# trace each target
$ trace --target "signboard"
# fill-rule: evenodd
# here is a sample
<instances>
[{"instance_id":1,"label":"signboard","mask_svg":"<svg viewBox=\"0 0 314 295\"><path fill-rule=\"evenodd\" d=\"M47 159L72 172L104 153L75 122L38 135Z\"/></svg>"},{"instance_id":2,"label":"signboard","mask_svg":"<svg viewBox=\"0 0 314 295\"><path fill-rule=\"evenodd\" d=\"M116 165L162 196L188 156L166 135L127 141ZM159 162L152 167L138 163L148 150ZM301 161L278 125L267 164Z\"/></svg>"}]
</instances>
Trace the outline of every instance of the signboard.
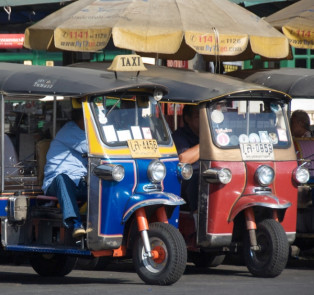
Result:
<instances>
[{"instance_id":1,"label":"signboard","mask_svg":"<svg viewBox=\"0 0 314 295\"><path fill-rule=\"evenodd\" d=\"M18 49L23 48L24 40L24 34L0 34L0 49Z\"/></svg>"},{"instance_id":2,"label":"signboard","mask_svg":"<svg viewBox=\"0 0 314 295\"><path fill-rule=\"evenodd\" d=\"M188 61L182 60L167 60L167 67L182 68L188 69Z\"/></svg>"},{"instance_id":3,"label":"signboard","mask_svg":"<svg viewBox=\"0 0 314 295\"><path fill-rule=\"evenodd\" d=\"M74 1L72 0L27 0L29 1L21 0L0 0L0 7L9 6L23 6L30 5L43 4L54 3L67 2Z\"/></svg>"}]
</instances>

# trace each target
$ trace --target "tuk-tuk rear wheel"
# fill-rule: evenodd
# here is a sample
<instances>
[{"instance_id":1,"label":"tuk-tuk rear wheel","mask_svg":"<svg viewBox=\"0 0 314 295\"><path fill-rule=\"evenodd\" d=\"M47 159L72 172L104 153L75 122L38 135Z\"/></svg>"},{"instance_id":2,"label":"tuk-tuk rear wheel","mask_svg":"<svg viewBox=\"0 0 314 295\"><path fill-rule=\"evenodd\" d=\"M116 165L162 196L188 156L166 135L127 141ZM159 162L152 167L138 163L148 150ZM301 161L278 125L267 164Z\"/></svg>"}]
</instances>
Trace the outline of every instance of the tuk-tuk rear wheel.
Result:
<instances>
[{"instance_id":1,"label":"tuk-tuk rear wheel","mask_svg":"<svg viewBox=\"0 0 314 295\"><path fill-rule=\"evenodd\" d=\"M194 264L197 267L201 268L212 267L216 267L223 263L224 259L225 259L225 255L216 255L211 253L201 252L189 252L188 254L189 260L191 260Z\"/></svg>"},{"instance_id":2,"label":"tuk-tuk rear wheel","mask_svg":"<svg viewBox=\"0 0 314 295\"><path fill-rule=\"evenodd\" d=\"M78 258L65 255L49 254L37 254L30 257L30 263L34 270L41 276L54 276L52 277L60 276L64 276L70 273L74 268Z\"/></svg>"},{"instance_id":3,"label":"tuk-tuk rear wheel","mask_svg":"<svg viewBox=\"0 0 314 295\"><path fill-rule=\"evenodd\" d=\"M187 261L187 255L186 246L183 237L177 229L171 225L159 222L149 224L149 229L148 234L152 252L158 252L157 258L151 257L147 257L145 254L145 250L141 236L139 234L133 245L133 261L136 271L141 279L147 284L160 285L170 285L176 282L182 275L185 269Z\"/></svg>"},{"instance_id":4,"label":"tuk-tuk rear wheel","mask_svg":"<svg viewBox=\"0 0 314 295\"><path fill-rule=\"evenodd\" d=\"M250 241L248 231L244 241L244 258L249 271L254 275L258 277L276 277L281 273L287 264L289 253L289 243L285 232L280 223L272 219L266 219L257 224L256 237L258 246L261 250L255 251L251 249Z\"/></svg>"},{"instance_id":5,"label":"tuk-tuk rear wheel","mask_svg":"<svg viewBox=\"0 0 314 295\"><path fill-rule=\"evenodd\" d=\"M84 257L78 258L77 264L76 265L76 269L89 270L103 270L111 263L113 258L110 256L104 256L102 257Z\"/></svg>"}]
</instances>

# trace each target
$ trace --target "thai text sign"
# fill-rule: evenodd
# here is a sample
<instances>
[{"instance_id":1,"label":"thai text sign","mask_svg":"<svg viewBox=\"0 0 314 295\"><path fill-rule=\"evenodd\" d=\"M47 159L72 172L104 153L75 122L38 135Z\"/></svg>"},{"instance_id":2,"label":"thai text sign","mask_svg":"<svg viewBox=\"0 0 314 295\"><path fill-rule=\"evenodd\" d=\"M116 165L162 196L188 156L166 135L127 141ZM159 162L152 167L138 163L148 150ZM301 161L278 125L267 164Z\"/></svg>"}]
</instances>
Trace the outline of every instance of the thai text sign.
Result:
<instances>
[{"instance_id":1,"label":"thai text sign","mask_svg":"<svg viewBox=\"0 0 314 295\"><path fill-rule=\"evenodd\" d=\"M0 34L0 49L16 49L23 48L24 38L24 34Z\"/></svg>"}]
</instances>

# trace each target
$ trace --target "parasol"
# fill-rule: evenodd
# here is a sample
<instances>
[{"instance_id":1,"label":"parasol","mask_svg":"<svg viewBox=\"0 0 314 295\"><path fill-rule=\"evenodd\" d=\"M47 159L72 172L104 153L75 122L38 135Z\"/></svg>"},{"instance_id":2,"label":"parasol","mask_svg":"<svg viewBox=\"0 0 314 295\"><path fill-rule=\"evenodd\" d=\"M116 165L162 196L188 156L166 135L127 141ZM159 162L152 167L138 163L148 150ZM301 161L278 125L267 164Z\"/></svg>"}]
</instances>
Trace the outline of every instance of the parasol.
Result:
<instances>
[{"instance_id":1,"label":"parasol","mask_svg":"<svg viewBox=\"0 0 314 295\"><path fill-rule=\"evenodd\" d=\"M31 49L40 50L61 50L85 52L94 52L104 49L112 37L115 47L132 50L142 55L152 54L164 59L191 59L197 53L213 60L219 56L220 60L243 60L252 58L257 54L270 59L283 59L289 55L289 47L287 38L259 17L238 5L227 0L88 0L79 0L53 13L42 20L26 29L24 46Z\"/></svg>"},{"instance_id":2,"label":"parasol","mask_svg":"<svg viewBox=\"0 0 314 295\"><path fill-rule=\"evenodd\" d=\"M269 16L265 20L285 34L289 40L291 46L298 48L309 49L314 49L314 0L301 0Z\"/></svg>"}]
</instances>

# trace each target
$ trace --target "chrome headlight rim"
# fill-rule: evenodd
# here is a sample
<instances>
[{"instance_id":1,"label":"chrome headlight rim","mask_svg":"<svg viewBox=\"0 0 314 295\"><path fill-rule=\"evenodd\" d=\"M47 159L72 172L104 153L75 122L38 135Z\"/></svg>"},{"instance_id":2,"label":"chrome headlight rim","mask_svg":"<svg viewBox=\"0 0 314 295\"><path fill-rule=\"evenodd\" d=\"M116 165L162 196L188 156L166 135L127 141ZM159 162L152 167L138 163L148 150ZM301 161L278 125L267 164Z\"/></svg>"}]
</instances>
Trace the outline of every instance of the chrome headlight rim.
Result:
<instances>
[{"instance_id":1,"label":"chrome headlight rim","mask_svg":"<svg viewBox=\"0 0 314 295\"><path fill-rule=\"evenodd\" d=\"M210 183L219 184L223 184L225 185L231 182L232 178L232 173L230 169L228 168L209 168L203 172L202 175L206 182Z\"/></svg>"},{"instance_id":2,"label":"chrome headlight rim","mask_svg":"<svg viewBox=\"0 0 314 295\"><path fill-rule=\"evenodd\" d=\"M166 175L166 167L164 163L159 160L154 160L149 164L148 168L147 173L149 180L153 183L161 183L164 179Z\"/></svg>"},{"instance_id":3,"label":"chrome headlight rim","mask_svg":"<svg viewBox=\"0 0 314 295\"><path fill-rule=\"evenodd\" d=\"M192 178L193 174L193 166L191 164L187 163L178 162L178 172L180 177L184 180L190 180Z\"/></svg>"},{"instance_id":4,"label":"chrome headlight rim","mask_svg":"<svg viewBox=\"0 0 314 295\"><path fill-rule=\"evenodd\" d=\"M112 171L112 176L113 180L117 182L121 182L124 178L125 174L125 170L123 166L121 165L114 165Z\"/></svg>"},{"instance_id":5,"label":"chrome headlight rim","mask_svg":"<svg viewBox=\"0 0 314 295\"><path fill-rule=\"evenodd\" d=\"M95 167L93 171L94 174L100 178L107 181L114 181L119 182L123 180L125 175L125 169L122 165L118 164L113 164L105 163L107 164L102 164Z\"/></svg>"},{"instance_id":6,"label":"chrome headlight rim","mask_svg":"<svg viewBox=\"0 0 314 295\"><path fill-rule=\"evenodd\" d=\"M308 182L310 178L310 174L308 169L302 166L300 166L295 169L294 169L293 173L293 177L295 181L296 182L300 184L304 184Z\"/></svg>"},{"instance_id":7,"label":"chrome headlight rim","mask_svg":"<svg viewBox=\"0 0 314 295\"><path fill-rule=\"evenodd\" d=\"M223 184L227 184L231 182L232 178L232 174L230 169L226 168L221 168L218 172L218 177L219 181Z\"/></svg>"},{"instance_id":8,"label":"chrome headlight rim","mask_svg":"<svg viewBox=\"0 0 314 295\"><path fill-rule=\"evenodd\" d=\"M255 173L255 179L258 183L259 185L263 187L268 186L273 183L275 177L275 173L272 167L271 167L267 165L262 165L258 167Z\"/></svg>"}]
</instances>

